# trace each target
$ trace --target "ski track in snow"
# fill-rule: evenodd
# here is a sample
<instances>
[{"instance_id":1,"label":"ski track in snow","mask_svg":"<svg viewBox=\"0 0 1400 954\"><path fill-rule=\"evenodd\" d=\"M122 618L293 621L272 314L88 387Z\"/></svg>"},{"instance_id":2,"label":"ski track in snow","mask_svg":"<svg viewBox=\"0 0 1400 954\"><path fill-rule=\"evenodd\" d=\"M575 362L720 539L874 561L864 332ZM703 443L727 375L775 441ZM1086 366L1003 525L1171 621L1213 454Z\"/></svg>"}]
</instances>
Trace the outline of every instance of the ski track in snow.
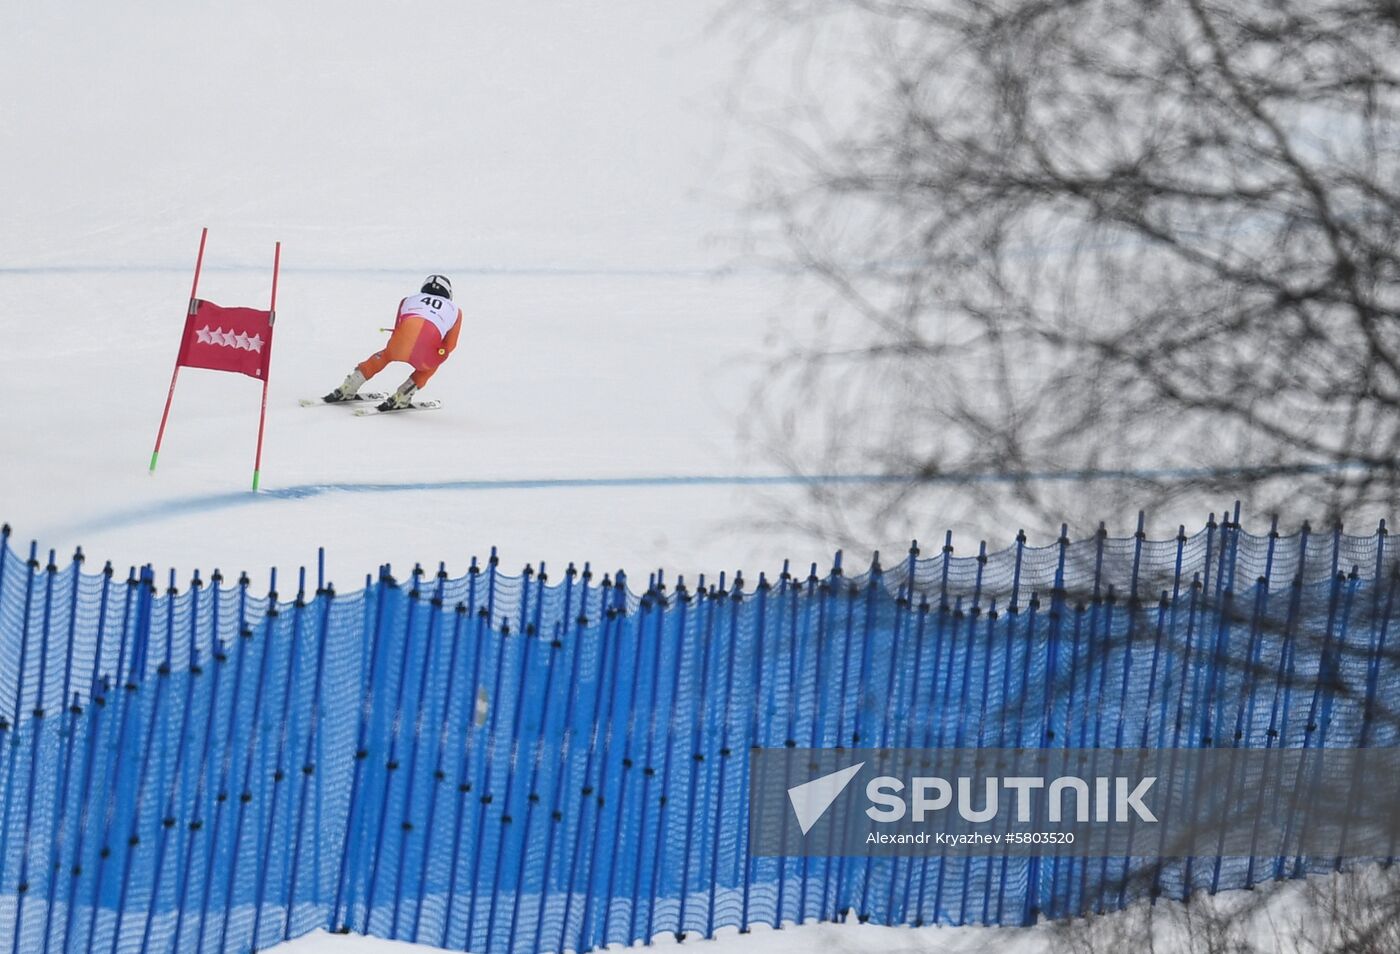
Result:
<instances>
[{"instance_id":1,"label":"ski track in snow","mask_svg":"<svg viewBox=\"0 0 1400 954\"><path fill-rule=\"evenodd\" d=\"M230 492L183 497L86 518L80 528L94 532L128 528L163 519L256 505L268 501L300 500L333 494L387 494L411 492L470 492L687 487L812 487L816 486L898 484L914 479L933 484L992 483L1031 481L1140 480L1187 480L1230 475L1212 468L1160 468L1083 471L930 475L922 478L894 474L646 475L603 477L544 477L392 482L327 482L267 488L260 491ZM1284 474L1337 472L1364 469L1360 463L1332 463L1274 468ZM65 527L59 533L74 533L79 527Z\"/></svg>"}]
</instances>

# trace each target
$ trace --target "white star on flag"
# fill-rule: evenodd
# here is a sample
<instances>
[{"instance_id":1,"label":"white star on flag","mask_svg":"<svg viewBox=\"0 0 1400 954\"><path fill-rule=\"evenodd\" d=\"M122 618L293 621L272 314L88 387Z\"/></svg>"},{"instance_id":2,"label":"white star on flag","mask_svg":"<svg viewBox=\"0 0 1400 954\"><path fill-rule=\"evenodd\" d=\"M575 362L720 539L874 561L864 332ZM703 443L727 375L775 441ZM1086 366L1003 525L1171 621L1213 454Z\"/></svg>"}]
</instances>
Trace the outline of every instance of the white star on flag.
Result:
<instances>
[{"instance_id":1,"label":"white star on flag","mask_svg":"<svg viewBox=\"0 0 1400 954\"><path fill-rule=\"evenodd\" d=\"M265 342L258 333L248 337L247 332L225 331L220 327L211 330L207 325L196 330L196 342L223 347L228 347L237 350L244 350L260 354Z\"/></svg>"}]
</instances>

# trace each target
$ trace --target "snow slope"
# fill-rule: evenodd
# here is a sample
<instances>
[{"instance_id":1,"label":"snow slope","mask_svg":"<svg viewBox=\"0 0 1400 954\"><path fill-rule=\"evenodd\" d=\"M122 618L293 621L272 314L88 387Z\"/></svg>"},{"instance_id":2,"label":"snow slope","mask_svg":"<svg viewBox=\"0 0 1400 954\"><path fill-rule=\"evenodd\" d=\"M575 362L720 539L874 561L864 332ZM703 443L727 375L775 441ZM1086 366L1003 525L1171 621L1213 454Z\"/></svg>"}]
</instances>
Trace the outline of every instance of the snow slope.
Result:
<instances>
[{"instance_id":1,"label":"snow slope","mask_svg":"<svg viewBox=\"0 0 1400 954\"><path fill-rule=\"evenodd\" d=\"M744 487L648 485L645 477L772 474L772 466L746 455L736 437L780 279L758 271L722 272L733 256L721 238L737 221L725 195L742 152L720 115L719 94L733 66L729 39L706 32L712 5L668 9L632 0L623 3L519 4L500 10L446 2L403 6L251 3L216 9L158 2L134 10L71 1L0 12L0 173L7 182L0 241L0 373L12 402L0 416L0 518L62 552L82 543L93 558L191 569L293 567L327 546L332 578L344 588L381 562L446 561L454 572L499 543L506 565L592 560L602 567L694 572L775 567L783 556L826 562L831 546L746 528L758 494ZM396 302L432 270L452 275L467 316L462 348L428 389L447 408L412 419L355 420L341 408L299 409L297 398L326 391L382 342ZM274 239L285 243L261 498L248 496L259 393L255 381L203 371L183 372L157 476L145 472L174 356L201 225L211 229L200 295L220 303L265 306ZM644 477L628 487L416 489L449 482ZM378 492L329 492L287 499L277 493L334 483L378 483ZM401 365L374 382L392 388L404 377Z\"/></svg>"}]
</instances>

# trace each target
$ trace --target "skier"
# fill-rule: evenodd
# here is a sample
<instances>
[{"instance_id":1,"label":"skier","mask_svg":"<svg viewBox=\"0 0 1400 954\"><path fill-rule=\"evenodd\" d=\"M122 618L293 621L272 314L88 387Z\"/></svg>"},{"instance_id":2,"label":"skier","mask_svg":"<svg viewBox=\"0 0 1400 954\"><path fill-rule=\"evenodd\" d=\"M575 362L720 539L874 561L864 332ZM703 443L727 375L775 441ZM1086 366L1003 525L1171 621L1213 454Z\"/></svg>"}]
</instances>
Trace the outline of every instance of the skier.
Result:
<instances>
[{"instance_id":1,"label":"skier","mask_svg":"<svg viewBox=\"0 0 1400 954\"><path fill-rule=\"evenodd\" d=\"M408 379L378 407L379 411L399 410L410 406L414 396L428 381L457 346L463 312L453 301L450 279L441 275L430 275L422 284L419 294L406 297L400 302L393 332L386 346L356 366L341 385L323 398L327 404L356 399L360 386L394 361L406 362L415 369Z\"/></svg>"}]
</instances>

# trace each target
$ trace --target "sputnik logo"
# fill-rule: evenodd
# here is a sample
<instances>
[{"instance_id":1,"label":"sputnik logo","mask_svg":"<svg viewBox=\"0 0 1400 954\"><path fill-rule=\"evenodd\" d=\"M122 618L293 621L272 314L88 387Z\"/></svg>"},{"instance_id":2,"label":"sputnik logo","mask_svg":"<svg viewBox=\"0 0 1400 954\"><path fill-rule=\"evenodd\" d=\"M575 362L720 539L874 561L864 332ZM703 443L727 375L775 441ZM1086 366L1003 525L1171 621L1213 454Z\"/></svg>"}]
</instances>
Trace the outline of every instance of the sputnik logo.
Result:
<instances>
[{"instance_id":1,"label":"sputnik logo","mask_svg":"<svg viewBox=\"0 0 1400 954\"><path fill-rule=\"evenodd\" d=\"M804 837L826 812L866 763L862 762L788 789L788 796Z\"/></svg>"},{"instance_id":2,"label":"sputnik logo","mask_svg":"<svg viewBox=\"0 0 1400 954\"><path fill-rule=\"evenodd\" d=\"M221 328L211 330L207 325L202 328L196 330L197 342L260 353L264 340L257 334L251 337L241 332L236 334L231 330L226 332Z\"/></svg>"}]
</instances>

